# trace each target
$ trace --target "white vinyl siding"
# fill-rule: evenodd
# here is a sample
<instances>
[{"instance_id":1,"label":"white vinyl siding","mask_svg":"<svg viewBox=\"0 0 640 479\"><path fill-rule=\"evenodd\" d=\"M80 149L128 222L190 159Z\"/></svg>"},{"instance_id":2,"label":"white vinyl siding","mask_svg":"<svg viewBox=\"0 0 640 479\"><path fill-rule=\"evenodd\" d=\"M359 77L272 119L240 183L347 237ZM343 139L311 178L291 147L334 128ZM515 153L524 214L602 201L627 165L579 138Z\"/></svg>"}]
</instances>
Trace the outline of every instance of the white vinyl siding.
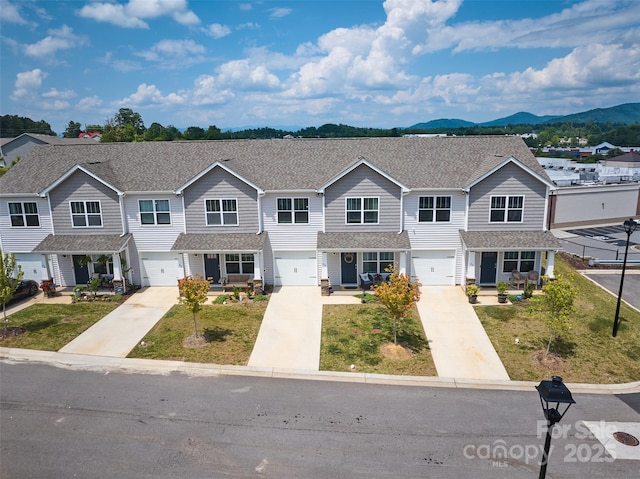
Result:
<instances>
[{"instance_id":1,"label":"white vinyl siding","mask_svg":"<svg viewBox=\"0 0 640 479\"><path fill-rule=\"evenodd\" d=\"M39 217L40 227L12 227L9 211L9 202L0 200L0 246L3 252L10 253L29 253L49 234L53 233L51 218L48 202L46 198L38 198L36 201ZM20 198L11 203L22 202L30 203L34 201ZM68 217L68 208L67 210L67 219Z\"/></svg>"}]
</instances>

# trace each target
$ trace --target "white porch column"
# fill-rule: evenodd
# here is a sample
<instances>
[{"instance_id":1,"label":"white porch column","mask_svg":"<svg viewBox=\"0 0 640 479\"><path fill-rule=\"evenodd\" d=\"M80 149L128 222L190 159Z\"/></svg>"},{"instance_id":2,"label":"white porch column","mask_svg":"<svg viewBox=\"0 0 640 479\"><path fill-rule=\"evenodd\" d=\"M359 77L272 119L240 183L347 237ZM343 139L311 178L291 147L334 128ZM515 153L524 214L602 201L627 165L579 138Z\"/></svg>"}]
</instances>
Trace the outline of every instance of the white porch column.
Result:
<instances>
[{"instance_id":1,"label":"white porch column","mask_svg":"<svg viewBox=\"0 0 640 479\"><path fill-rule=\"evenodd\" d=\"M547 251L547 265L545 273L550 278L554 278L554 271L555 251L550 250L552 251Z\"/></svg>"},{"instance_id":2,"label":"white porch column","mask_svg":"<svg viewBox=\"0 0 640 479\"><path fill-rule=\"evenodd\" d=\"M328 277L328 255L326 252L322 252L321 255L322 262L321 267L321 279L327 279Z\"/></svg>"},{"instance_id":3,"label":"white porch column","mask_svg":"<svg viewBox=\"0 0 640 479\"><path fill-rule=\"evenodd\" d=\"M254 253L254 280L258 279L262 279L263 259L262 254L261 252L258 252Z\"/></svg>"},{"instance_id":4,"label":"white porch column","mask_svg":"<svg viewBox=\"0 0 640 479\"><path fill-rule=\"evenodd\" d=\"M44 279L48 279L46 280L53 278L49 261L49 255L45 254L43 254L44 262L46 270L47 277L45 278L40 278L41 280ZM42 274L42 269L40 274L41 276Z\"/></svg>"},{"instance_id":5,"label":"white porch column","mask_svg":"<svg viewBox=\"0 0 640 479\"><path fill-rule=\"evenodd\" d=\"M399 274L406 274L407 272L407 253L405 252L400 252L400 255L398 264Z\"/></svg>"},{"instance_id":6,"label":"white porch column","mask_svg":"<svg viewBox=\"0 0 640 479\"><path fill-rule=\"evenodd\" d=\"M114 280L119 280L123 279L122 276L122 267L120 261L120 257L118 253L113 253L112 255L113 269Z\"/></svg>"},{"instance_id":7,"label":"white porch column","mask_svg":"<svg viewBox=\"0 0 640 479\"><path fill-rule=\"evenodd\" d=\"M468 251L467 263L466 274L466 279L474 279L477 283L476 272L476 251Z\"/></svg>"}]
</instances>

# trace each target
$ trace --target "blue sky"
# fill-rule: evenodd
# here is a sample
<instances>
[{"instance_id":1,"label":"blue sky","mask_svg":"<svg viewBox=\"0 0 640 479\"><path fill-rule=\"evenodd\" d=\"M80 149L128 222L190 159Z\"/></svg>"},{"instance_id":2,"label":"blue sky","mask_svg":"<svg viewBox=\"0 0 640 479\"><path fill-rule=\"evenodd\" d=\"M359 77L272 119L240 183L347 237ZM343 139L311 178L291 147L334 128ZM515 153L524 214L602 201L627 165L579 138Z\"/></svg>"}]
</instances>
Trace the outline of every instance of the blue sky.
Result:
<instances>
[{"instance_id":1,"label":"blue sky","mask_svg":"<svg viewBox=\"0 0 640 479\"><path fill-rule=\"evenodd\" d=\"M386 128L401 127L438 118L461 118L479 123L525 110L538 115L565 114L640 100L640 1L451 0L323 1L189 1L185 0L65 1L0 0L1 78L0 114L13 114L48 121L60 135L71 120L85 124L103 124L124 106L140 113L147 127L154 122L183 128L191 126L298 128L333 123Z\"/></svg>"}]
</instances>

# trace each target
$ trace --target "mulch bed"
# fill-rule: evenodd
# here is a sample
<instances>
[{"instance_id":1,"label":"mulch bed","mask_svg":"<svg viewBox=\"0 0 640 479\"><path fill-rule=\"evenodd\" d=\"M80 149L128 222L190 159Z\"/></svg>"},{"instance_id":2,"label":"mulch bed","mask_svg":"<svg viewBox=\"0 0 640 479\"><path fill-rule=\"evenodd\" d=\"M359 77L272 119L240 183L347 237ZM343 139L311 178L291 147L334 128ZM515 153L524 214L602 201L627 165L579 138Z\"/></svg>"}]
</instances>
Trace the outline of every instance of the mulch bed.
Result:
<instances>
[{"instance_id":1,"label":"mulch bed","mask_svg":"<svg viewBox=\"0 0 640 479\"><path fill-rule=\"evenodd\" d=\"M540 350L533 353L531 357L532 363L536 365L539 365L550 371L557 373L566 372L569 368L569 363L564 359L556 354L552 353L546 353L546 350Z\"/></svg>"},{"instance_id":2,"label":"mulch bed","mask_svg":"<svg viewBox=\"0 0 640 479\"><path fill-rule=\"evenodd\" d=\"M0 339L2 339L19 336L23 334L27 331L26 328L22 327L7 327L5 332L4 328L0 329Z\"/></svg>"},{"instance_id":3,"label":"mulch bed","mask_svg":"<svg viewBox=\"0 0 640 479\"><path fill-rule=\"evenodd\" d=\"M209 344L205 336L201 335L196 336L192 335L184 339L182 345L187 348L199 348Z\"/></svg>"}]
</instances>

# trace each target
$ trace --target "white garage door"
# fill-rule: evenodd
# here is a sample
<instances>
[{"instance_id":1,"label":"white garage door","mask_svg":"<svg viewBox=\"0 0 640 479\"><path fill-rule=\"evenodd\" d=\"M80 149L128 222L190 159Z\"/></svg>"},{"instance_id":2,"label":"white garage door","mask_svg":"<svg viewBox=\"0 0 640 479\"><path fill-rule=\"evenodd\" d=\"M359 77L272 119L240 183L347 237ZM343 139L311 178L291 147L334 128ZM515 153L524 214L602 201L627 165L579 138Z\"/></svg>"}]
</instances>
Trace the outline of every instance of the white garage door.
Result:
<instances>
[{"instance_id":1,"label":"white garage door","mask_svg":"<svg viewBox=\"0 0 640 479\"><path fill-rule=\"evenodd\" d=\"M276 251L274 254L274 269L275 275L274 282L276 286L303 285L317 285L317 263L315 251Z\"/></svg>"},{"instance_id":2,"label":"white garage door","mask_svg":"<svg viewBox=\"0 0 640 479\"><path fill-rule=\"evenodd\" d=\"M178 254L168 253L141 253L142 281L142 286L177 286L177 279L184 277L182 256Z\"/></svg>"},{"instance_id":3,"label":"white garage door","mask_svg":"<svg viewBox=\"0 0 640 479\"><path fill-rule=\"evenodd\" d=\"M40 254L14 254L16 264L20 265L23 272L23 280L30 279L39 282L46 277L46 266L44 256Z\"/></svg>"},{"instance_id":4,"label":"white garage door","mask_svg":"<svg viewBox=\"0 0 640 479\"><path fill-rule=\"evenodd\" d=\"M416 279L423 285L455 285L455 250L445 250L441 251L416 251L412 252L412 278Z\"/></svg>"}]
</instances>

